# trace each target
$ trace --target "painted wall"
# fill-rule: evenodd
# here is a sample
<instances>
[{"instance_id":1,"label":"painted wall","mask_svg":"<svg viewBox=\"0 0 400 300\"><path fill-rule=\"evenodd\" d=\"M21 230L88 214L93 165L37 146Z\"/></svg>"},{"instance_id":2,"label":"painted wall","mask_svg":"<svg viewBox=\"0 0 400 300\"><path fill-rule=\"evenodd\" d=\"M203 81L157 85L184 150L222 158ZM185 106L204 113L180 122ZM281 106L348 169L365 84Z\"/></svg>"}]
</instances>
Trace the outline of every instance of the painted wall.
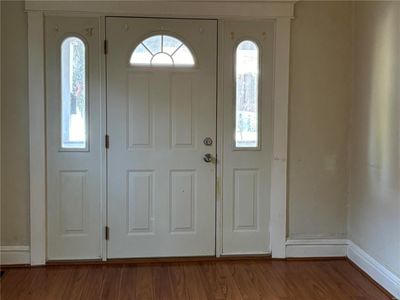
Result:
<instances>
[{"instance_id":1,"label":"painted wall","mask_svg":"<svg viewBox=\"0 0 400 300\"><path fill-rule=\"evenodd\" d=\"M27 58L27 22L23 2L9 1L1 1L1 43L2 47L1 56L1 78L2 82L1 101L1 176L1 245L29 245L29 138L27 84L28 73Z\"/></svg>"},{"instance_id":2,"label":"painted wall","mask_svg":"<svg viewBox=\"0 0 400 300\"><path fill-rule=\"evenodd\" d=\"M354 16L354 93L354 99L352 106L350 149L349 219L348 230L350 239L368 253L395 273L400 276L400 2L356 2Z\"/></svg>"},{"instance_id":3,"label":"painted wall","mask_svg":"<svg viewBox=\"0 0 400 300\"><path fill-rule=\"evenodd\" d=\"M342 238L346 236L347 194L347 155L349 107L352 88L351 63L351 34L352 11L350 2L306 2L298 2L295 7L295 18L292 24L290 81L289 126L288 197L288 234L290 238Z\"/></svg>"},{"instance_id":4,"label":"painted wall","mask_svg":"<svg viewBox=\"0 0 400 300\"><path fill-rule=\"evenodd\" d=\"M350 77L347 69L351 59L350 41L351 8L349 3L311 2L301 2L296 5L296 18L293 23L291 67L291 80L289 156L289 232L291 236L334 237L343 236L346 231L346 127L348 116L347 104L349 99ZM2 231L1 244L6 245L27 244L29 240L28 149L28 127L26 21L22 2L2 2L3 11L2 20L2 40L8 45L3 49L2 58L7 62L2 69L2 75L7 74L3 83L7 88L2 91L3 104L2 115L2 186Z\"/></svg>"},{"instance_id":5,"label":"painted wall","mask_svg":"<svg viewBox=\"0 0 400 300\"><path fill-rule=\"evenodd\" d=\"M399 163L399 105L400 93L397 82L399 78L398 37L398 4L356 3L355 8L355 43L352 49L352 9L349 2L298 2L296 6L296 17L292 26L289 145L288 230L290 237L342 237L346 235L347 227L351 238L366 251L400 275L400 245L399 230L400 226ZM22 2L2 2L1 35L2 46L1 135L1 245L25 245L29 243L28 142L27 61L27 24ZM354 54L355 96L352 104L352 50ZM347 132L352 107L351 136ZM347 203L350 207L347 218Z\"/></svg>"}]
</instances>

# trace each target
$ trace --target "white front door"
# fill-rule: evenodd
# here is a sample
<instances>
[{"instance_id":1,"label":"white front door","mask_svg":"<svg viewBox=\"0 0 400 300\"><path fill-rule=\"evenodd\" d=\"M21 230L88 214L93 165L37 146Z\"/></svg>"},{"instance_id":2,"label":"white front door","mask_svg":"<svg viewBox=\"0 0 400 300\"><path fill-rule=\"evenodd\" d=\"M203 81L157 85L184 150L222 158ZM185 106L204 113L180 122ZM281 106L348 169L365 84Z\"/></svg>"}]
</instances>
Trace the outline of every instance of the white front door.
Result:
<instances>
[{"instance_id":1,"label":"white front door","mask_svg":"<svg viewBox=\"0 0 400 300\"><path fill-rule=\"evenodd\" d=\"M212 20L190 20L127 18L111 18L106 20L106 35L108 43L107 66L107 129L110 143L108 151L108 223L109 229L108 258L179 256L202 256L215 255L215 200L216 106L217 22ZM205 154L209 154L209 162L204 161Z\"/></svg>"}]
</instances>

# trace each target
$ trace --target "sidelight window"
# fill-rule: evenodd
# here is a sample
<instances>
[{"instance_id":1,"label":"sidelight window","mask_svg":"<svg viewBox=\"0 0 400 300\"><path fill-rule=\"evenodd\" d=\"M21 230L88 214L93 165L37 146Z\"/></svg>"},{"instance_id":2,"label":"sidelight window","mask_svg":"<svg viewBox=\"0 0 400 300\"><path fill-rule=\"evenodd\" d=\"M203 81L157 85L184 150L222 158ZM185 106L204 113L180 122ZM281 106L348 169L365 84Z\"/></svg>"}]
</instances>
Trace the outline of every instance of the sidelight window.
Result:
<instances>
[{"instance_id":1,"label":"sidelight window","mask_svg":"<svg viewBox=\"0 0 400 300\"><path fill-rule=\"evenodd\" d=\"M86 47L84 42L79 37L68 37L62 42L61 49L61 149L75 149L84 150L88 148L87 141L87 115L88 111L87 90L87 68Z\"/></svg>"},{"instance_id":2,"label":"sidelight window","mask_svg":"<svg viewBox=\"0 0 400 300\"><path fill-rule=\"evenodd\" d=\"M235 148L251 148L255 149L259 148L259 64L259 48L255 42L248 40L244 40L237 45L235 56L235 101Z\"/></svg>"}]
</instances>

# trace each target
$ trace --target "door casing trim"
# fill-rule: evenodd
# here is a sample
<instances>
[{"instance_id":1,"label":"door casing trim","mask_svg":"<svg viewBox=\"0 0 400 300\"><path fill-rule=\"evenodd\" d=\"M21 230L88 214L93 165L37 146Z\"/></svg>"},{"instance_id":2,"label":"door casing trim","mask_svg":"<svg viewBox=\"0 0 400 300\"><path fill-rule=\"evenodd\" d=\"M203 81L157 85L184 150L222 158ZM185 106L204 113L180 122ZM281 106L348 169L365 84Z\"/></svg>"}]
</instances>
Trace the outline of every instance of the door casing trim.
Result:
<instances>
[{"instance_id":1,"label":"door casing trim","mask_svg":"<svg viewBox=\"0 0 400 300\"><path fill-rule=\"evenodd\" d=\"M272 258L285 258L286 229L287 181L287 145L288 123L289 79L290 28L293 11L294 1L276 2L261 2L256 5L245 1L220 1L208 2L213 9L195 2L192 6L185 2L164 1L160 7L160 2L153 2L139 3L134 1L129 4L124 12L125 16L169 17L182 18L205 18L218 19L218 44L217 129L217 140L222 141L223 132L222 123L223 92L222 83L223 69L221 65L222 44L219 32L223 29L223 19L262 19L275 21L275 52L273 73L274 83L274 128L273 151L271 174L271 203L270 230ZM44 45L44 15L75 16L95 16L99 18L100 26L100 40L105 38L105 16L119 15L120 6L107 2L101 7L102 11L95 7L77 3L36 1L26 1L26 7L28 18L28 61L29 119L30 131L29 135L30 179L30 265L46 265L46 181L45 130L45 82ZM220 185L222 174L222 166L218 163L217 168L216 189L220 191L216 196L216 257L220 256L222 252L222 195ZM100 59L100 65L102 118L101 127L103 136L106 132L106 92L105 78L106 72L105 59ZM103 225L107 224L106 203L106 172L102 173L102 215ZM102 148L102 168L106 171L106 151ZM106 242L103 238L102 249L102 258L106 261ZM222 157L222 147L218 147L217 156ZM166 5L170 8L163 12L159 10Z\"/></svg>"}]
</instances>

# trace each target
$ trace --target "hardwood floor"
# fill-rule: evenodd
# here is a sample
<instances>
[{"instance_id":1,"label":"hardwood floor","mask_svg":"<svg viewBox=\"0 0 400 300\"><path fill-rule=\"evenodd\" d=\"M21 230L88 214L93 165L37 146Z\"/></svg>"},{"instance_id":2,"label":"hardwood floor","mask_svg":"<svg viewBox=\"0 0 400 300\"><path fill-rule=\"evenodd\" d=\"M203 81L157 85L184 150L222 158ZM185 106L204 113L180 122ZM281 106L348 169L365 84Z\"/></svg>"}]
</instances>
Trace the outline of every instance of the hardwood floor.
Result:
<instances>
[{"instance_id":1,"label":"hardwood floor","mask_svg":"<svg viewBox=\"0 0 400 300\"><path fill-rule=\"evenodd\" d=\"M298 300L327 299L337 300L342 299L391 299L346 260L316 261L277 261L269 260L262 260L179 262L144 264L117 264L55 266L7 269L0 281L1 300L12 299L120 299L137 299L141 300L152 299L260 299L294 299Z\"/></svg>"}]
</instances>

